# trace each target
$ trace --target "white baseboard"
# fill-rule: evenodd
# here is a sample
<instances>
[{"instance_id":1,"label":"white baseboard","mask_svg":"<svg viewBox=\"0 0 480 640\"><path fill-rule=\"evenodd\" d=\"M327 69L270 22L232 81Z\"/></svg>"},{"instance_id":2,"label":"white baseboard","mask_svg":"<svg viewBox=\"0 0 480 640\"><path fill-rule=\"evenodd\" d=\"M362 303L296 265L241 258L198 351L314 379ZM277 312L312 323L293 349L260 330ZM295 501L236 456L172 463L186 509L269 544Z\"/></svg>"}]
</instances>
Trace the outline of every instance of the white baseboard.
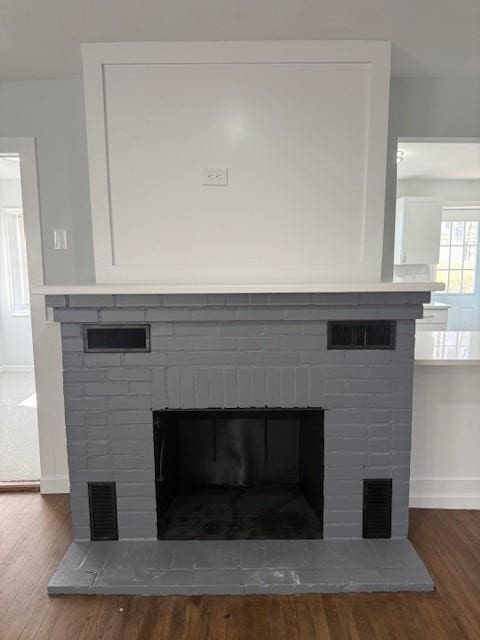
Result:
<instances>
[{"instance_id":1,"label":"white baseboard","mask_svg":"<svg viewBox=\"0 0 480 640\"><path fill-rule=\"evenodd\" d=\"M32 372L34 369L34 365L12 365L4 364L0 366L0 373L17 373Z\"/></svg>"},{"instance_id":2,"label":"white baseboard","mask_svg":"<svg viewBox=\"0 0 480 640\"><path fill-rule=\"evenodd\" d=\"M57 476L43 476L40 480L40 492L43 494L60 494L69 493L70 491L69 479L67 475L61 475Z\"/></svg>"},{"instance_id":3,"label":"white baseboard","mask_svg":"<svg viewBox=\"0 0 480 640\"><path fill-rule=\"evenodd\" d=\"M480 477L476 478L445 478L437 477L435 478L411 478L410 483L410 497L409 506L421 508L466 509L480 509Z\"/></svg>"}]
</instances>

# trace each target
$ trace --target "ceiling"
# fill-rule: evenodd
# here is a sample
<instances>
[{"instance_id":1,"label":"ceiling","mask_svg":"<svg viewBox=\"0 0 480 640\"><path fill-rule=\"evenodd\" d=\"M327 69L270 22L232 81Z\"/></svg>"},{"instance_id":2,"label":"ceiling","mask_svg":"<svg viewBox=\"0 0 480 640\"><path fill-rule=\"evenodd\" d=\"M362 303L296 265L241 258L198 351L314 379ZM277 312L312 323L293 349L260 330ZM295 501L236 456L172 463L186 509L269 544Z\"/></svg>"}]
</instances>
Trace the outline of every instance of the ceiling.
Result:
<instances>
[{"instance_id":1,"label":"ceiling","mask_svg":"<svg viewBox=\"0 0 480 640\"><path fill-rule=\"evenodd\" d=\"M393 72L394 76L430 76L480 73L480 0L196 0L195 0L0 0L0 80L76 77L81 76L80 42L104 41L307 39L391 39Z\"/></svg>"},{"instance_id":2,"label":"ceiling","mask_svg":"<svg viewBox=\"0 0 480 640\"><path fill-rule=\"evenodd\" d=\"M0 179L20 179L20 171L19 156L4 156L0 155Z\"/></svg>"},{"instance_id":3,"label":"ceiling","mask_svg":"<svg viewBox=\"0 0 480 640\"><path fill-rule=\"evenodd\" d=\"M397 179L480 179L480 143L471 143L433 142L426 143L420 142L399 142L398 149L404 152L404 159L397 164Z\"/></svg>"}]
</instances>

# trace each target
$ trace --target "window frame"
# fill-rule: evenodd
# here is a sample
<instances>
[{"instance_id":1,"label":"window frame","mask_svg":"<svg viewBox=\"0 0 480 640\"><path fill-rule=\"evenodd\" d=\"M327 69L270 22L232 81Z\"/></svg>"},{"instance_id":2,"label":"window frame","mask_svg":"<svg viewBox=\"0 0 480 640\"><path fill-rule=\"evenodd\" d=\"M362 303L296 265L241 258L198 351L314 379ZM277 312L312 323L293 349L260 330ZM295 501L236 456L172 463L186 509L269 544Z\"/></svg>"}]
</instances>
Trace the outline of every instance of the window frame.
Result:
<instances>
[{"instance_id":1,"label":"window frame","mask_svg":"<svg viewBox=\"0 0 480 640\"><path fill-rule=\"evenodd\" d=\"M465 223L470 222L477 222L477 232L476 243L472 245L468 245L463 241L461 245L452 245L451 238L451 234L449 244L445 245L440 244L440 248L443 246L448 246L451 251L452 246L462 247L462 253L466 246L476 246L476 254L475 267L472 269L464 269L462 260L462 268L453 270L450 266L450 256L448 269L440 269L439 264L435 265L435 275L440 271L445 271L450 275L450 271L459 271L462 275L460 286L463 286L463 275L464 271L472 271L474 274L474 287L472 292L457 291L453 292L446 289L440 295L453 296L474 296L478 294L479 266L480 236L480 202L451 202L443 204L442 211L442 224L445 222L461 222Z\"/></svg>"},{"instance_id":2,"label":"window frame","mask_svg":"<svg viewBox=\"0 0 480 640\"><path fill-rule=\"evenodd\" d=\"M4 262L5 278L7 283L8 291L10 313L11 317L30 317L31 313L29 278L27 257L25 266L21 259L18 265L19 269L19 280L22 286L20 296L17 295L14 274L12 268L12 240L9 229L8 220L8 216L15 216L22 219L24 225L23 211L22 207L3 206L1 209L4 251L5 258ZM22 248L18 246L19 255L21 256ZM22 299L19 304L18 298Z\"/></svg>"}]
</instances>

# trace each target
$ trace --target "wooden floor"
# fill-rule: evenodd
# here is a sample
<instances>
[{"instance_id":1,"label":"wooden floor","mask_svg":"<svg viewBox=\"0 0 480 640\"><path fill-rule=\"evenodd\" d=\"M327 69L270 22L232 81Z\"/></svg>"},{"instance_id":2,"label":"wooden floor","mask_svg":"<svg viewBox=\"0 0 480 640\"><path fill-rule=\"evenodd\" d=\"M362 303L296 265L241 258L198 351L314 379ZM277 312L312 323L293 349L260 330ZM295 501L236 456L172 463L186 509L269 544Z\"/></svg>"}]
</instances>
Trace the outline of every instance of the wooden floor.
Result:
<instances>
[{"instance_id":1,"label":"wooden floor","mask_svg":"<svg viewBox=\"0 0 480 640\"><path fill-rule=\"evenodd\" d=\"M416 594L358 594L331 596L193 597L111 597L89 596L48 597L46 593L47 582L68 546L71 537L67 496L42 497L38 494L0 494L0 639L44 640L109 639L115 640L154 639L291 640L336 639L369 640L450 640L463 639L480 640L480 511L411 510L411 539L433 576L437 586L436 593Z\"/></svg>"}]
</instances>

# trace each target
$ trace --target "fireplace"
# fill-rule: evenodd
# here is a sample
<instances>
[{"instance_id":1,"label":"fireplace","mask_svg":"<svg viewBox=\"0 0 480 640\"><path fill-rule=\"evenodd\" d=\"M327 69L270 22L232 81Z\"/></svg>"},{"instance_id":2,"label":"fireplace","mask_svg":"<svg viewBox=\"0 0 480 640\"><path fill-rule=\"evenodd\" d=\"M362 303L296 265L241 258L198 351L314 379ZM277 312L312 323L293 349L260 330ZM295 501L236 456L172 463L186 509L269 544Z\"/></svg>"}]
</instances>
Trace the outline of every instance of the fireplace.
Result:
<instances>
[{"instance_id":1,"label":"fireplace","mask_svg":"<svg viewBox=\"0 0 480 640\"><path fill-rule=\"evenodd\" d=\"M407 540L412 391L415 321L429 295L422 292L368 291L336 293L244 294L135 294L50 296L47 300L62 331L65 409L74 545L50 585L50 593L230 593L362 589L431 588L431 581ZM385 549L402 555L398 571L391 572L391 559ZM92 573L82 559L89 552L98 562Z\"/></svg>"},{"instance_id":2,"label":"fireplace","mask_svg":"<svg viewBox=\"0 0 480 640\"><path fill-rule=\"evenodd\" d=\"M158 538L178 540L257 539L313 539L322 537L323 497L323 411L319 409L294 409L265 408L249 409L154 411L155 474Z\"/></svg>"}]
</instances>

